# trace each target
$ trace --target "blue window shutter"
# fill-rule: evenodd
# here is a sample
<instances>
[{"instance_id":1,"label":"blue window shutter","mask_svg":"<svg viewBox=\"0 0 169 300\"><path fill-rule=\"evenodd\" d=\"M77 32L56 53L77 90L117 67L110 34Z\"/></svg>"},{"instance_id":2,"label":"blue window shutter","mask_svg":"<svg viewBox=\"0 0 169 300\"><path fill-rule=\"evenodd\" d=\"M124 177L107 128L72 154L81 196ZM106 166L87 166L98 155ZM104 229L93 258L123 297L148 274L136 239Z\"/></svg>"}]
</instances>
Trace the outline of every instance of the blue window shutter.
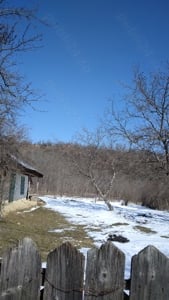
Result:
<instances>
[{"instance_id":1,"label":"blue window shutter","mask_svg":"<svg viewBox=\"0 0 169 300\"><path fill-rule=\"evenodd\" d=\"M25 177L23 176L21 176L21 180L20 189L20 194L23 195L24 195L25 191Z\"/></svg>"}]
</instances>

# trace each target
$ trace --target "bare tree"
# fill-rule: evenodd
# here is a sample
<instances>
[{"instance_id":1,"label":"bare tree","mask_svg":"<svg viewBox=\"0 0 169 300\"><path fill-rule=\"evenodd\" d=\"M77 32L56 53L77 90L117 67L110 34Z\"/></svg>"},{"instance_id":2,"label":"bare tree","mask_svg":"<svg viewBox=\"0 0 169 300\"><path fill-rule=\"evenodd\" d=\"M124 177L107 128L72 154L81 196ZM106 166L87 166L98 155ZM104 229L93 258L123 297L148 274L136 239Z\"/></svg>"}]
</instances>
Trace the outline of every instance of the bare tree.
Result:
<instances>
[{"instance_id":1,"label":"bare tree","mask_svg":"<svg viewBox=\"0 0 169 300\"><path fill-rule=\"evenodd\" d=\"M110 149L106 149L103 142L104 141L104 137L100 129L97 129L95 133L92 133L85 129L84 129L82 133L77 136L78 145L76 149L76 153L73 153L72 158L73 163L76 169L83 177L88 179L95 190L98 197L104 201L110 210L113 209L109 199L110 193L112 189L115 176L115 171L112 153Z\"/></svg>"},{"instance_id":2,"label":"bare tree","mask_svg":"<svg viewBox=\"0 0 169 300\"><path fill-rule=\"evenodd\" d=\"M11 5L5 0L1 0L0 3L0 145L2 149L1 154L4 153L4 149L8 149L7 145L11 147L12 146L11 141L17 141L19 136L21 136L21 131L18 127L17 120L18 114L24 109L26 105L33 105L33 102L38 100L39 96L36 96L30 83L26 83L24 79L20 73L18 73L18 55L23 52L30 50L37 46L39 41L41 40L41 35L37 34L30 30L33 23L36 18L36 14L35 10L28 9L21 7ZM1 161L4 159L1 156ZM9 139L10 143L8 145Z\"/></svg>"},{"instance_id":3,"label":"bare tree","mask_svg":"<svg viewBox=\"0 0 169 300\"><path fill-rule=\"evenodd\" d=\"M0 202L2 202L4 176L6 171L10 169L7 153L12 153L16 155L18 151L18 143L24 137L23 132L24 130L18 126L18 117L20 112L24 110L26 105L30 105L33 107L33 102L39 100L39 95L36 96L32 87L31 83L25 81L23 77L18 70L19 68L19 56L20 54L33 49L38 46L41 39L41 35L35 33L35 24L37 21L35 9L29 9L12 4L11 4L5 0L0 0L0 198Z\"/></svg>"},{"instance_id":4,"label":"bare tree","mask_svg":"<svg viewBox=\"0 0 169 300\"><path fill-rule=\"evenodd\" d=\"M165 170L165 174L169 176L169 64L167 64L165 71L158 71L147 75L137 69L134 74L133 84L131 87L127 87L128 93L124 100L125 106L121 111L112 110L106 117L104 123L104 127L109 134L120 144L122 144L126 147L145 150L147 154L146 156L147 162L155 162L161 169Z\"/></svg>"},{"instance_id":5,"label":"bare tree","mask_svg":"<svg viewBox=\"0 0 169 300\"><path fill-rule=\"evenodd\" d=\"M3 136L11 125L13 125L16 127L16 116L19 111L27 104L31 105L37 99L30 83L25 83L24 79L17 71L18 67L17 60L20 53L30 50L37 46L37 42L41 41L41 36L33 33L33 35L30 34L31 30L31 22L36 18L34 10L25 9L21 7L6 7L6 2L8 1L2 0L0 2L0 132Z\"/></svg>"}]
</instances>

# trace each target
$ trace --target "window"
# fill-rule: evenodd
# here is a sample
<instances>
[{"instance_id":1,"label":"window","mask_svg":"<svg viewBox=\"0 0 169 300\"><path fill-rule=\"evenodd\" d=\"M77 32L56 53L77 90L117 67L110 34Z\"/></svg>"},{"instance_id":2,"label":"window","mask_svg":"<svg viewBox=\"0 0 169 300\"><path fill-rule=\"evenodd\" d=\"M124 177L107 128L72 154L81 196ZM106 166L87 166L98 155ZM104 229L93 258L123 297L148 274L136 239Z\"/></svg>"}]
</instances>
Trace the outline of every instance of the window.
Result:
<instances>
[{"instance_id":1,"label":"window","mask_svg":"<svg viewBox=\"0 0 169 300\"><path fill-rule=\"evenodd\" d=\"M25 177L23 176L21 176L21 181L20 190L20 194L23 195L24 195L25 189Z\"/></svg>"}]
</instances>

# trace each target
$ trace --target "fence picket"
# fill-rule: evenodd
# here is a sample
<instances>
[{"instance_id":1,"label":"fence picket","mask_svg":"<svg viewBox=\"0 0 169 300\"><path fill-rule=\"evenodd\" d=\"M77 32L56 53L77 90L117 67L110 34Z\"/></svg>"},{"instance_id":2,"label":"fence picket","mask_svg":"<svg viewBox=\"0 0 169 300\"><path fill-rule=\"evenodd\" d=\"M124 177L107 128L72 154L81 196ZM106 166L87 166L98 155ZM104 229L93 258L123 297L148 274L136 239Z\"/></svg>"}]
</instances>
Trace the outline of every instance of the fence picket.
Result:
<instances>
[{"instance_id":1,"label":"fence picket","mask_svg":"<svg viewBox=\"0 0 169 300\"><path fill-rule=\"evenodd\" d=\"M148 246L132 258L131 269L131 285L126 286L130 291L130 297L123 295L124 283L124 271L125 255L113 243L107 242L98 249L94 248L88 251L87 256L87 264L85 276L85 285L84 282L84 255L69 243L64 243L49 254L47 260L47 268L42 275L44 284L44 288L43 292L39 293L40 287L41 263L40 256L34 243L31 239L26 238L18 243L18 246L8 250L2 258L0 269L0 300L89 300L122 300L126 299L135 300L164 300L169 299L169 260L166 256L153 246Z\"/></svg>"},{"instance_id":2,"label":"fence picket","mask_svg":"<svg viewBox=\"0 0 169 300\"><path fill-rule=\"evenodd\" d=\"M48 255L47 262L47 267L45 279L44 300L51 300L55 299L60 300L82 300L83 288L84 264L84 256L80 252L68 242L63 244Z\"/></svg>"},{"instance_id":3,"label":"fence picket","mask_svg":"<svg viewBox=\"0 0 169 300\"><path fill-rule=\"evenodd\" d=\"M123 300L124 276L124 269L125 257L123 253L114 245L110 241L101 246L100 249L92 249L88 251L87 258L86 276L85 287L85 295L84 300L94 300L98 299L107 300L112 300L114 299L119 300Z\"/></svg>"},{"instance_id":4,"label":"fence picket","mask_svg":"<svg viewBox=\"0 0 169 300\"><path fill-rule=\"evenodd\" d=\"M2 259L1 265L0 286L0 299L5 300L35 300L39 298L40 275L41 265L41 261L40 256L35 245L32 240L28 238L24 238L23 240L18 243L18 246L8 250L4 255Z\"/></svg>"},{"instance_id":5,"label":"fence picket","mask_svg":"<svg viewBox=\"0 0 169 300\"><path fill-rule=\"evenodd\" d=\"M153 246L149 246L145 248L132 258L131 271L131 291L130 300L137 300L164 300L169 299L169 260L166 256Z\"/></svg>"}]
</instances>

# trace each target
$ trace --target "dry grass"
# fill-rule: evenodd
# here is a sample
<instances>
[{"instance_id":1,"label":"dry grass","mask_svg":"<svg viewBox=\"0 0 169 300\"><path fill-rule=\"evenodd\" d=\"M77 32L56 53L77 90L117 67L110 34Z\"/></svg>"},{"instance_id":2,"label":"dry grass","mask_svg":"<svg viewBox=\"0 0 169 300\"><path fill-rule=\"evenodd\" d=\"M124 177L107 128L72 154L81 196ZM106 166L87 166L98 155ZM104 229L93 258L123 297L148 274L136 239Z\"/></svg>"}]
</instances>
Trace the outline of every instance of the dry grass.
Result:
<instances>
[{"instance_id":1,"label":"dry grass","mask_svg":"<svg viewBox=\"0 0 169 300\"><path fill-rule=\"evenodd\" d=\"M130 224L126 223L116 222L118 223L113 223L112 226L126 226Z\"/></svg>"},{"instance_id":2,"label":"dry grass","mask_svg":"<svg viewBox=\"0 0 169 300\"><path fill-rule=\"evenodd\" d=\"M93 242L87 235L84 230L83 226L79 225L71 224L60 214L51 210L49 210L44 207L40 207L34 211L28 212L12 212L7 215L4 219L0 220L0 257L6 249L17 244L18 240L20 240L25 237L29 237L33 239L37 245L42 257L42 260L46 260L47 254L56 247L65 241L69 241L78 248L83 247L89 247L93 246ZM56 229L56 232L52 231Z\"/></svg>"},{"instance_id":3,"label":"dry grass","mask_svg":"<svg viewBox=\"0 0 169 300\"><path fill-rule=\"evenodd\" d=\"M142 232L150 234L148 233L158 233L150 228L144 226L136 225L135 227L134 225L134 229L138 230Z\"/></svg>"},{"instance_id":4,"label":"dry grass","mask_svg":"<svg viewBox=\"0 0 169 300\"><path fill-rule=\"evenodd\" d=\"M163 238L169 239L169 236L165 235L160 236Z\"/></svg>"}]
</instances>

